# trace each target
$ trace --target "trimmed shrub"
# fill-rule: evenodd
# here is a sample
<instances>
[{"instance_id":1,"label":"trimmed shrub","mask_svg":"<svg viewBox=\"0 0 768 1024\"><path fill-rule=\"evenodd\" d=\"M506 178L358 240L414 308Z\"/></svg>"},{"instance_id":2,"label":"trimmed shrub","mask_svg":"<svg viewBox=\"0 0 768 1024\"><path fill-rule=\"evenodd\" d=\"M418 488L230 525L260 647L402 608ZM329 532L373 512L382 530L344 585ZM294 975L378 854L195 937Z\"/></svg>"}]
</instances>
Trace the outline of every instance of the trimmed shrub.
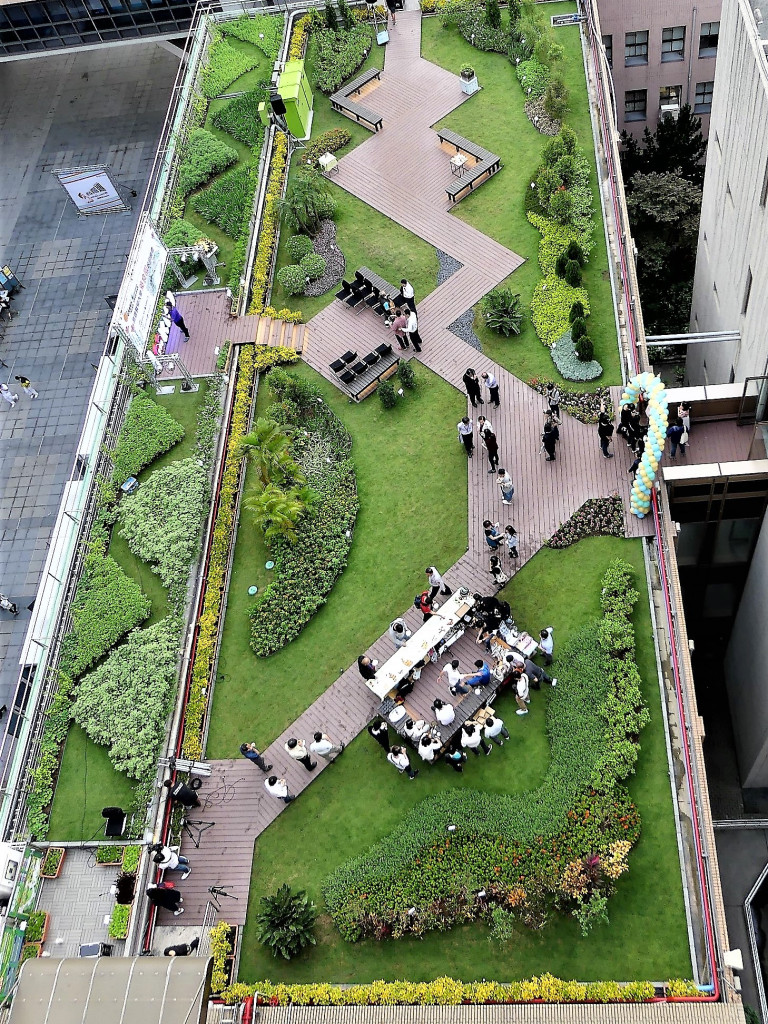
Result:
<instances>
[{"instance_id":1,"label":"trimmed shrub","mask_svg":"<svg viewBox=\"0 0 768 1024\"><path fill-rule=\"evenodd\" d=\"M244 15L231 21L220 23L219 28L223 35L231 36L250 43L259 48L272 61L276 60L279 54L284 28L284 19L283 15L269 13L269 15Z\"/></svg>"},{"instance_id":2,"label":"trimmed shrub","mask_svg":"<svg viewBox=\"0 0 768 1024\"><path fill-rule=\"evenodd\" d=\"M400 363L398 370L398 377L404 388L411 390L415 390L418 383L416 374L413 365L413 361L409 360Z\"/></svg>"},{"instance_id":3,"label":"trimmed shrub","mask_svg":"<svg viewBox=\"0 0 768 1024\"><path fill-rule=\"evenodd\" d=\"M202 94L209 99L216 97L241 76L259 65L259 56L236 49L223 38L219 30L214 30L215 40L208 50L208 60L202 74Z\"/></svg>"},{"instance_id":4,"label":"trimmed shrub","mask_svg":"<svg viewBox=\"0 0 768 1024\"><path fill-rule=\"evenodd\" d=\"M573 324L578 318L584 319L586 315L584 307L581 301L577 301L572 304L569 314L569 321Z\"/></svg>"},{"instance_id":5,"label":"trimmed shrub","mask_svg":"<svg viewBox=\"0 0 768 1024\"><path fill-rule=\"evenodd\" d=\"M324 275L326 268L326 260L318 254L312 252L302 257L299 264L302 271L310 280L316 280Z\"/></svg>"},{"instance_id":6,"label":"trimmed shrub","mask_svg":"<svg viewBox=\"0 0 768 1024\"><path fill-rule=\"evenodd\" d=\"M578 231L572 227L560 224L538 213L529 211L526 218L543 235L539 248L539 264L543 275L547 276L555 273L556 258L562 253L567 253L571 242L575 242L583 253L589 253L593 246L591 229L587 232ZM532 189L528 192L535 193L536 189Z\"/></svg>"},{"instance_id":7,"label":"trimmed shrub","mask_svg":"<svg viewBox=\"0 0 768 1024\"><path fill-rule=\"evenodd\" d=\"M202 128L194 128L190 133L188 142L184 149L184 155L179 171L177 188L181 197L185 198L195 189L206 183L214 175L225 170L237 161L238 155L236 150L220 141L216 136Z\"/></svg>"},{"instance_id":8,"label":"trimmed shrub","mask_svg":"<svg viewBox=\"0 0 768 1024\"><path fill-rule=\"evenodd\" d=\"M347 128L335 128L322 133L309 143L306 149L301 152L298 163L316 165L320 156L327 152L332 153L336 152L348 144L351 139L351 134Z\"/></svg>"},{"instance_id":9,"label":"trimmed shrub","mask_svg":"<svg viewBox=\"0 0 768 1024\"><path fill-rule=\"evenodd\" d=\"M300 265L295 264L282 267L278 272L276 276L278 282L289 295L302 294L306 283L306 276Z\"/></svg>"},{"instance_id":10,"label":"trimmed shrub","mask_svg":"<svg viewBox=\"0 0 768 1024\"><path fill-rule=\"evenodd\" d=\"M259 118L258 109L259 102L266 101L268 90L268 83L264 82L258 84L253 90L233 99L213 114L212 122L215 127L226 132L242 143L254 149L261 146L265 129Z\"/></svg>"},{"instance_id":11,"label":"trimmed shrub","mask_svg":"<svg viewBox=\"0 0 768 1024\"><path fill-rule=\"evenodd\" d=\"M576 288L581 286L582 280L581 267L577 261L568 259L566 263L563 275L566 281L571 287Z\"/></svg>"},{"instance_id":12,"label":"trimmed shrub","mask_svg":"<svg viewBox=\"0 0 768 1024\"><path fill-rule=\"evenodd\" d=\"M171 225L163 237L163 242L169 248L190 246L195 245L204 234L199 228L187 221L181 218L172 221Z\"/></svg>"},{"instance_id":13,"label":"trimmed shrub","mask_svg":"<svg viewBox=\"0 0 768 1024\"><path fill-rule=\"evenodd\" d=\"M549 203L549 212L553 219L562 224L568 225L572 223L574 208L574 200L571 192L563 188L555 192L552 196Z\"/></svg>"},{"instance_id":14,"label":"trimmed shrub","mask_svg":"<svg viewBox=\"0 0 768 1024\"><path fill-rule=\"evenodd\" d=\"M245 212L252 200L255 191L257 170L251 165L241 165L216 179L212 184L192 197L191 205L194 210L208 221L215 224L234 240L239 234Z\"/></svg>"},{"instance_id":15,"label":"trimmed shrub","mask_svg":"<svg viewBox=\"0 0 768 1024\"><path fill-rule=\"evenodd\" d=\"M575 343L587 333L586 321L582 315L572 320L571 325L571 335L572 339ZM581 307L581 303L575 303L573 308L577 305Z\"/></svg>"},{"instance_id":16,"label":"trimmed shrub","mask_svg":"<svg viewBox=\"0 0 768 1024\"><path fill-rule=\"evenodd\" d=\"M185 434L183 426L176 420L146 392L139 392L132 399L114 449L110 456L113 466L113 483L119 487L128 477L137 475L142 469L182 440Z\"/></svg>"},{"instance_id":17,"label":"trimmed shrub","mask_svg":"<svg viewBox=\"0 0 768 1024\"><path fill-rule=\"evenodd\" d=\"M565 277L565 272L568 262L569 262L567 254L563 251L557 258L555 262L555 271L558 277L563 278Z\"/></svg>"},{"instance_id":18,"label":"trimmed shrub","mask_svg":"<svg viewBox=\"0 0 768 1024\"><path fill-rule=\"evenodd\" d=\"M295 235L288 239L286 247L289 255L295 263L299 263L303 257L313 252L313 247L312 240L306 235Z\"/></svg>"},{"instance_id":19,"label":"trimmed shrub","mask_svg":"<svg viewBox=\"0 0 768 1024\"><path fill-rule=\"evenodd\" d=\"M584 266L586 262L586 258L580 246L576 240L571 240L566 251L567 259L578 262L580 266Z\"/></svg>"},{"instance_id":20,"label":"trimmed shrub","mask_svg":"<svg viewBox=\"0 0 768 1024\"><path fill-rule=\"evenodd\" d=\"M397 402L397 396L394 387L390 381L383 381L378 385L377 394L382 406L386 410L394 408Z\"/></svg>"},{"instance_id":21,"label":"trimmed shrub","mask_svg":"<svg viewBox=\"0 0 768 1024\"><path fill-rule=\"evenodd\" d=\"M562 121L568 110L569 104L569 93L562 78L558 76L550 81L547 86L544 95L544 107L548 116L558 121Z\"/></svg>"},{"instance_id":22,"label":"trimmed shrub","mask_svg":"<svg viewBox=\"0 0 768 1024\"><path fill-rule=\"evenodd\" d=\"M580 361L585 362L589 362L593 360L594 352L594 348L591 339L585 334L579 338L575 343L575 347L577 355Z\"/></svg>"},{"instance_id":23,"label":"trimmed shrub","mask_svg":"<svg viewBox=\"0 0 768 1024\"><path fill-rule=\"evenodd\" d=\"M485 12L486 20L489 26L494 29L501 29L501 11L499 5L499 0L486 0L486 5Z\"/></svg>"},{"instance_id":24,"label":"trimmed shrub","mask_svg":"<svg viewBox=\"0 0 768 1024\"><path fill-rule=\"evenodd\" d=\"M525 94L534 97L539 97L545 94L549 80L549 69L534 58L520 62L516 69L516 74Z\"/></svg>"}]
</instances>

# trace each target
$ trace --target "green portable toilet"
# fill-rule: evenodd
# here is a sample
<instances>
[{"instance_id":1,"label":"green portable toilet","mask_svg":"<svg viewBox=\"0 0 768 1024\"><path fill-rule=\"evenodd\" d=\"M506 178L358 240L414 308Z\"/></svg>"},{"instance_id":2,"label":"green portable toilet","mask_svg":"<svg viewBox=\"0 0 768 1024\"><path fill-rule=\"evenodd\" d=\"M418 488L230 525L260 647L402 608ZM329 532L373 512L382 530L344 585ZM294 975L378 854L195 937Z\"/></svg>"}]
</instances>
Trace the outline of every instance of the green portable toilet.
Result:
<instances>
[{"instance_id":1,"label":"green portable toilet","mask_svg":"<svg viewBox=\"0 0 768 1024\"><path fill-rule=\"evenodd\" d=\"M311 127L313 103L313 95L305 69L303 60L287 61L284 68L279 77L277 89L286 107L285 117L286 125L293 136L299 139L308 137Z\"/></svg>"}]
</instances>

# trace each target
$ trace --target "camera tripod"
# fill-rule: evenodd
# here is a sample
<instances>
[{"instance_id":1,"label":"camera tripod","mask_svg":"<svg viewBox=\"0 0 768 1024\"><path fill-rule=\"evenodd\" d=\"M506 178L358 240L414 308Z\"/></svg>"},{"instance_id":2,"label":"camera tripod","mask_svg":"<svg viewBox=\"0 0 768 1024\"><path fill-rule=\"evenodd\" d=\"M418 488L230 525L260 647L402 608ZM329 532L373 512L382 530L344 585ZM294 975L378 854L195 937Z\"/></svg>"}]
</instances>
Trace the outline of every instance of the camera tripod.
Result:
<instances>
[{"instance_id":1,"label":"camera tripod","mask_svg":"<svg viewBox=\"0 0 768 1024\"><path fill-rule=\"evenodd\" d=\"M219 903L219 898L227 898L235 900L240 899L225 890L224 886L213 885L206 890L213 896L211 902L217 911L221 911L221 907Z\"/></svg>"},{"instance_id":2,"label":"camera tripod","mask_svg":"<svg viewBox=\"0 0 768 1024\"><path fill-rule=\"evenodd\" d=\"M186 834L192 841L196 849L200 849L200 842L203 833L209 829L215 827L215 822L211 822L184 818L182 820L182 832Z\"/></svg>"}]
</instances>

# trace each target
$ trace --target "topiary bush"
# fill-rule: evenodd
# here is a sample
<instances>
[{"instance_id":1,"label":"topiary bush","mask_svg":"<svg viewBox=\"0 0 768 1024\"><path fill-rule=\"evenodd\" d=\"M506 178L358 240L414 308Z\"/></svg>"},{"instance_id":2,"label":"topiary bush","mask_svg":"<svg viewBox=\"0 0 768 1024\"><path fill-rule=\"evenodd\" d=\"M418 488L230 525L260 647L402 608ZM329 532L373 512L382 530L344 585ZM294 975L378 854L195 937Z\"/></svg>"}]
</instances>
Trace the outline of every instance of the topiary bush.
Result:
<instances>
[{"instance_id":1,"label":"topiary bush","mask_svg":"<svg viewBox=\"0 0 768 1024\"><path fill-rule=\"evenodd\" d=\"M326 260L318 254L312 252L302 257L299 264L303 273L311 280L316 280L324 275L326 268Z\"/></svg>"},{"instance_id":2,"label":"topiary bush","mask_svg":"<svg viewBox=\"0 0 768 1024\"><path fill-rule=\"evenodd\" d=\"M562 251L555 261L555 271L558 277L563 278L565 277L565 272L569 259L566 253Z\"/></svg>"},{"instance_id":3,"label":"topiary bush","mask_svg":"<svg viewBox=\"0 0 768 1024\"><path fill-rule=\"evenodd\" d=\"M554 362L561 375L568 380L577 381L587 381L596 379L601 376L603 369L601 364L596 360L584 361L580 359L570 333L567 329L552 347L550 351Z\"/></svg>"},{"instance_id":4,"label":"topiary bush","mask_svg":"<svg viewBox=\"0 0 768 1024\"><path fill-rule=\"evenodd\" d=\"M282 267L278 272L276 276L278 282L289 295L302 294L306 283L306 276L301 266L297 264L293 264Z\"/></svg>"},{"instance_id":5,"label":"topiary bush","mask_svg":"<svg viewBox=\"0 0 768 1024\"><path fill-rule=\"evenodd\" d=\"M577 301L572 304L569 314L569 320L572 325L578 318L584 319L586 314L584 307L581 301Z\"/></svg>"},{"instance_id":6,"label":"topiary bush","mask_svg":"<svg viewBox=\"0 0 768 1024\"><path fill-rule=\"evenodd\" d=\"M110 455L113 465L113 483L119 487L129 476L135 476L161 454L166 452L183 439L185 432L183 426L176 420L146 392L138 392L132 399L117 439L114 450Z\"/></svg>"},{"instance_id":7,"label":"topiary bush","mask_svg":"<svg viewBox=\"0 0 768 1024\"><path fill-rule=\"evenodd\" d=\"M577 241L574 239L569 242L566 252L567 258L570 260L578 262L579 266L584 266L586 262L586 257L581 247Z\"/></svg>"},{"instance_id":8,"label":"topiary bush","mask_svg":"<svg viewBox=\"0 0 768 1024\"><path fill-rule=\"evenodd\" d=\"M390 381L383 381L378 385L377 392L380 401L383 408L388 410L394 408L397 402L397 396L394 387Z\"/></svg>"},{"instance_id":9,"label":"topiary bush","mask_svg":"<svg viewBox=\"0 0 768 1024\"><path fill-rule=\"evenodd\" d=\"M574 207L574 200L572 194L564 188L555 192L552 196L549 203L549 213L552 218L560 224L569 225L572 223Z\"/></svg>"},{"instance_id":10,"label":"topiary bush","mask_svg":"<svg viewBox=\"0 0 768 1024\"><path fill-rule=\"evenodd\" d=\"M562 121L568 110L569 102L569 93L562 78L558 76L549 81L544 94L544 107L547 115L557 121Z\"/></svg>"},{"instance_id":11,"label":"topiary bush","mask_svg":"<svg viewBox=\"0 0 768 1024\"><path fill-rule=\"evenodd\" d=\"M569 285L574 288L581 287L582 279L581 267L577 261L568 259L565 266L564 274L564 278Z\"/></svg>"},{"instance_id":12,"label":"topiary bush","mask_svg":"<svg viewBox=\"0 0 768 1024\"><path fill-rule=\"evenodd\" d=\"M594 347L590 338L586 334L578 338L575 344L575 348L578 358L583 362L589 362L593 360L594 354Z\"/></svg>"},{"instance_id":13,"label":"topiary bush","mask_svg":"<svg viewBox=\"0 0 768 1024\"><path fill-rule=\"evenodd\" d=\"M288 239L286 247L289 254L294 263L298 264L303 257L313 252L313 247L312 240L307 235L297 234Z\"/></svg>"},{"instance_id":14,"label":"topiary bush","mask_svg":"<svg viewBox=\"0 0 768 1024\"><path fill-rule=\"evenodd\" d=\"M577 317L571 322L571 336L574 342L575 343L587 333L586 321L583 316ZM581 307L581 302L577 304Z\"/></svg>"},{"instance_id":15,"label":"topiary bush","mask_svg":"<svg viewBox=\"0 0 768 1024\"><path fill-rule=\"evenodd\" d=\"M206 183L214 175L225 170L237 161L238 155L236 150L222 142L213 134L202 128L194 128L190 133L189 139L183 151L183 157L179 170L177 187L180 197L185 198L195 189Z\"/></svg>"},{"instance_id":16,"label":"topiary bush","mask_svg":"<svg viewBox=\"0 0 768 1024\"><path fill-rule=\"evenodd\" d=\"M416 390L418 382L416 374L413 365L413 361L409 360L400 363L398 370L398 377L404 388L411 390Z\"/></svg>"}]
</instances>

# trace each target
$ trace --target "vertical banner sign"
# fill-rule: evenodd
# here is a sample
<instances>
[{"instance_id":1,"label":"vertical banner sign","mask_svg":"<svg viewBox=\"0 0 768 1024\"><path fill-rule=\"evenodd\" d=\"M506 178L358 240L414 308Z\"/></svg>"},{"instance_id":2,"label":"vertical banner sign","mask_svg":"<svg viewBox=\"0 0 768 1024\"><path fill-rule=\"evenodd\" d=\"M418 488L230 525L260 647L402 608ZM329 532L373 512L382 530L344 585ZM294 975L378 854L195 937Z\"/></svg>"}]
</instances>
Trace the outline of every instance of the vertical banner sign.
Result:
<instances>
[{"instance_id":1,"label":"vertical banner sign","mask_svg":"<svg viewBox=\"0 0 768 1024\"><path fill-rule=\"evenodd\" d=\"M121 197L111 179L107 168L102 165L88 167L60 169L53 172L82 216L123 211L130 208Z\"/></svg>"},{"instance_id":2,"label":"vertical banner sign","mask_svg":"<svg viewBox=\"0 0 768 1024\"><path fill-rule=\"evenodd\" d=\"M156 232L150 220L145 218L133 246L118 295L112 322L118 326L134 346L140 357L144 356L157 305L168 256L168 251Z\"/></svg>"}]
</instances>

